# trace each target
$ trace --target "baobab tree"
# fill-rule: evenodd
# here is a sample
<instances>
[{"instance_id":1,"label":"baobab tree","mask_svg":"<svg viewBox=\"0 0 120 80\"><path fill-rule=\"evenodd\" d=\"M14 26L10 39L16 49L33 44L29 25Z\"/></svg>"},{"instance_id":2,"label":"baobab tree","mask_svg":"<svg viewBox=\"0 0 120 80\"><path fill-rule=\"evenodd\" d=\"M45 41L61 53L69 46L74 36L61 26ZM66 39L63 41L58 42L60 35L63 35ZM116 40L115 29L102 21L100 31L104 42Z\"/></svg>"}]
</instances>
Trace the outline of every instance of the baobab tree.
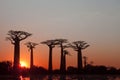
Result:
<instances>
[{"instance_id":1,"label":"baobab tree","mask_svg":"<svg viewBox=\"0 0 120 80\"><path fill-rule=\"evenodd\" d=\"M84 68L86 68L87 64L87 57L85 56L83 56L84 62Z\"/></svg>"},{"instance_id":2,"label":"baobab tree","mask_svg":"<svg viewBox=\"0 0 120 80\"><path fill-rule=\"evenodd\" d=\"M28 49L30 52L30 69L32 69L34 65L33 62L33 49L34 49L36 45L39 45L37 43L29 42L25 43L25 44L28 48Z\"/></svg>"},{"instance_id":3,"label":"baobab tree","mask_svg":"<svg viewBox=\"0 0 120 80\"><path fill-rule=\"evenodd\" d=\"M48 69L49 73L52 73L52 50L55 46L56 44L56 40L47 40L40 43L42 44L46 44L49 48L49 58Z\"/></svg>"},{"instance_id":4,"label":"baobab tree","mask_svg":"<svg viewBox=\"0 0 120 80\"><path fill-rule=\"evenodd\" d=\"M66 39L56 39L57 45L60 45L61 51L60 66L60 71L63 72L64 68L63 55L64 49L68 47L67 45L64 45L64 43L68 43L68 40Z\"/></svg>"},{"instance_id":5,"label":"baobab tree","mask_svg":"<svg viewBox=\"0 0 120 80\"><path fill-rule=\"evenodd\" d=\"M67 71L66 70L66 55L70 55L68 51L66 50L64 50L63 53L63 72Z\"/></svg>"},{"instance_id":6,"label":"baobab tree","mask_svg":"<svg viewBox=\"0 0 120 80\"><path fill-rule=\"evenodd\" d=\"M9 32L8 30L8 35L10 36L5 39L12 41L11 42L14 46L14 63L13 67L15 71L19 71L20 59L20 42L25 39L32 35L32 34L29 33L24 31L18 31L10 30Z\"/></svg>"},{"instance_id":7,"label":"baobab tree","mask_svg":"<svg viewBox=\"0 0 120 80\"><path fill-rule=\"evenodd\" d=\"M82 50L85 49L90 46L91 45L89 45L84 41L74 41L76 42L71 42L73 43L69 45L72 47L76 52L77 50L77 58L78 56L77 60L78 60L77 64L78 68L78 72L82 71L82 67L83 69L82 64Z\"/></svg>"}]
</instances>

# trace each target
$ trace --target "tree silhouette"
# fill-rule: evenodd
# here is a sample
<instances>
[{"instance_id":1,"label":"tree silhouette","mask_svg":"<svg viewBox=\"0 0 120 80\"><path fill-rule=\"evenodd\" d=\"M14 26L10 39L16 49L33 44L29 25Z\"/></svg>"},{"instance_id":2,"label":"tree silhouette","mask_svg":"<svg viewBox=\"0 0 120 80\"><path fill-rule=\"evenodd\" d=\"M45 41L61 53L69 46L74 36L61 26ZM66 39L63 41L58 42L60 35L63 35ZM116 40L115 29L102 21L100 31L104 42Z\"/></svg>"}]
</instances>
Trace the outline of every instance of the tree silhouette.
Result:
<instances>
[{"instance_id":1,"label":"tree silhouette","mask_svg":"<svg viewBox=\"0 0 120 80\"><path fill-rule=\"evenodd\" d=\"M66 55L70 55L68 51L66 50L64 50L63 53L63 72L67 71L66 70Z\"/></svg>"},{"instance_id":2,"label":"tree silhouette","mask_svg":"<svg viewBox=\"0 0 120 80\"><path fill-rule=\"evenodd\" d=\"M11 74L12 68L12 62L8 61L4 61L0 62L0 75L2 75Z\"/></svg>"},{"instance_id":3,"label":"tree silhouette","mask_svg":"<svg viewBox=\"0 0 120 80\"><path fill-rule=\"evenodd\" d=\"M83 56L84 62L84 68L86 68L87 64L87 57L85 56Z\"/></svg>"},{"instance_id":4,"label":"tree silhouette","mask_svg":"<svg viewBox=\"0 0 120 80\"><path fill-rule=\"evenodd\" d=\"M75 51L77 51L78 60L77 58L78 62L77 64L78 66L78 72L82 71L82 50L87 48L88 47L90 46L84 41L74 41L76 42L71 42L73 43L69 45L72 47Z\"/></svg>"},{"instance_id":5,"label":"tree silhouette","mask_svg":"<svg viewBox=\"0 0 120 80\"><path fill-rule=\"evenodd\" d=\"M40 43L42 44L46 44L49 48L49 58L48 69L49 73L52 73L52 50L55 46L56 44L56 40L47 40Z\"/></svg>"},{"instance_id":6,"label":"tree silhouette","mask_svg":"<svg viewBox=\"0 0 120 80\"><path fill-rule=\"evenodd\" d=\"M33 49L34 49L36 45L39 45L37 43L29 42L28 42L24 45L28 45L27 46L29 50L31 55L30 58L30 69L32 69L34 65L33 62Z\"/></svg>"},{"instance_id":7,"label":"tree silhouette","mask_svg":"<svg viewBox=\"0 0 120 80\"><path fill-rule=\"evenodd\" d=\"M32 34L29 33L24 31L18 31L10 30L9 32L8 30L8 35L10 36L5 39L12 41L11 42L14 46L14 65L13 66L14 70L18 72L19 71L20 59L20 41L21 41L32 35Z\"/></svg>"},{"instance_id":8,"label":"tree silhouette","mask_svg":"<svg viewBox=\"0 0 120 80\"><path fill-rule=\"evenodd\" d=\"M64 43L68 43L68 40L66 39L56 39L57 45L60 45L61 51L61 55L60 62L61 60L60 65L60 71L63 72L64 68L63 55L64 49L68 47L67 45L64 45Z\"/></svg>"}]
</instances>

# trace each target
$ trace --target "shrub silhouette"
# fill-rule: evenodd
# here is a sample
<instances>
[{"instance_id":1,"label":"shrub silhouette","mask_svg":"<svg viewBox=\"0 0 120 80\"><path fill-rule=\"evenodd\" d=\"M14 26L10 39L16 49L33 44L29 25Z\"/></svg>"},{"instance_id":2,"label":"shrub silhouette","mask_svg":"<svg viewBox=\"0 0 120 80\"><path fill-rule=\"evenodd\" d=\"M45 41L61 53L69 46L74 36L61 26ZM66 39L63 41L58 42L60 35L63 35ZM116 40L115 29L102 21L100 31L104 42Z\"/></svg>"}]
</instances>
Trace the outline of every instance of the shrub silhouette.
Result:
<instances>
[{"instance_id":1,"label":"shrub silhouette","mask_svg":"<svg viewBox=\"0 0 120 80\"><path fill-rule=\"evenodd\" d=\"M9 61L2 61L4 62L0 62L0 75L9 74L11 74L12 68L12 63Z\"/></svg>"}]
</instances>

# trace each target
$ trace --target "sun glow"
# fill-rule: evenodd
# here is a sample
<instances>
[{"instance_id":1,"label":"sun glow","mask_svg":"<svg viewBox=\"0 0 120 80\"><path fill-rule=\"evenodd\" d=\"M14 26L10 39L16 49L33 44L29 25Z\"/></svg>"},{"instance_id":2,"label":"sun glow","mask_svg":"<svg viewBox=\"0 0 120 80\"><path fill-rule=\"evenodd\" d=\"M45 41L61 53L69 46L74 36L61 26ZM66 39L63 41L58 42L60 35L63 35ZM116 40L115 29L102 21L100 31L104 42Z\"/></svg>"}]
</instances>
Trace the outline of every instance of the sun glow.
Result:
<instances>
[{"instance_id":1,"label":"sun glow","mask_svg":"<svg viewBox=\"0 0 120 80\"><path fill-rule=\"evenodd\" d=\"M26 62L24 61L20 61L20 66L23 67L28 67Z\"/></svg>"}]
</instances>

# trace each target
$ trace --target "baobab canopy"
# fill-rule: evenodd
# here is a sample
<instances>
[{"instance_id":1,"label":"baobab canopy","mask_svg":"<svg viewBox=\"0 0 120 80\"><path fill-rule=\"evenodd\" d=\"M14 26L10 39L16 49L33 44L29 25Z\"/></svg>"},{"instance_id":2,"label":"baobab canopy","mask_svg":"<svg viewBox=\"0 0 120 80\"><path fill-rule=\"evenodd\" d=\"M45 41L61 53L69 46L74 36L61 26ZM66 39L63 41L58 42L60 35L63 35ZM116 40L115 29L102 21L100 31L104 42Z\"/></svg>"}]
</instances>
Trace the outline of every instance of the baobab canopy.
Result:
<instances>
[{"instance_id":1,"label":"baobab canopy","mask_svg":"<svg viewBox=\"0 0 120 80\"><path fill-rule=\"evenodd\" d=\"M12 44L14 44L16 40L20 41L26 39L27 37L33 35L29 33L24 31L17 31L12 30L8 31L9 38L8 36L6 39L11 41Z\"/></svg>"}]
</instances>

